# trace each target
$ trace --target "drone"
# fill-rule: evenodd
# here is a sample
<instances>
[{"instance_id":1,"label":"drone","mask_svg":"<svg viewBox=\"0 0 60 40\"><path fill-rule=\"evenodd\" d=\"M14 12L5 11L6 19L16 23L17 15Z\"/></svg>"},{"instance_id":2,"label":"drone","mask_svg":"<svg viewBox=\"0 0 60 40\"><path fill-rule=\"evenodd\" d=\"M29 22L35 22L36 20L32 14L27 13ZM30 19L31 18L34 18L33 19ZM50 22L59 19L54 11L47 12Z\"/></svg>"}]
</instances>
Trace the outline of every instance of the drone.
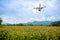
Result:
<instances>
[{"instance_id":1,"label":"drone","mask_svg":"<svg viewBox=\"0 0 60 40\"><path fill-rule=\"evenodd\" d=\"M40 6L33 9L37 9L40 13L42 9L45 8L46 8L46 6L42 7L40 3L39 5Z\"/></svg>"}]
</instances>

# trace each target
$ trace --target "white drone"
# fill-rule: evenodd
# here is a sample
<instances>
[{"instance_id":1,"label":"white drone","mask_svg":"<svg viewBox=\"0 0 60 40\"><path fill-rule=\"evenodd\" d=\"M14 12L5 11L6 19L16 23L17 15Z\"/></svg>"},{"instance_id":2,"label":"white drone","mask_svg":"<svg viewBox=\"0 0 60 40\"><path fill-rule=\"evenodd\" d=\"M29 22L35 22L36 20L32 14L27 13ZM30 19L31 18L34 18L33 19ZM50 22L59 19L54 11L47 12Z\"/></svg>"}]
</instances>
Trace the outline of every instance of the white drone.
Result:
<instances>
[{"instance_id":1,"label":"white drone","mask_svg":"<svg viewBox=\"0 0 60 40\"><path fill-rule=\"evenodd\" d=\"M45 8L46 8L46 6L42 7L40 3L39 5L40 6L33 9L37 9L40 13L42 9Z\"/></svg>"}]
</instances>

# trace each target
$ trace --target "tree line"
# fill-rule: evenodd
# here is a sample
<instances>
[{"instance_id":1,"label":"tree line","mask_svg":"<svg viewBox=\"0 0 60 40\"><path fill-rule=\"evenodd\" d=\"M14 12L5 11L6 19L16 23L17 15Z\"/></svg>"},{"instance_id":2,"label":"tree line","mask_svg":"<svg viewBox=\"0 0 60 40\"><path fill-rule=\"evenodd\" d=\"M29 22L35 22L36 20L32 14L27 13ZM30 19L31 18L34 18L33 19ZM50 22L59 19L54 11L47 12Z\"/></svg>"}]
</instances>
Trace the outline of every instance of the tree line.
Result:
<instances>
[{"instance_id":1,"label":"tree line","mask_svg":"<svg viewBox=\"0 0 60 40\"><path fill-rule=\"evenodd\" d=\"M19 23L21 24L2 24L3 22L2 18L0 18L0 27L1 25L12 26L45 26L41 24L39 25L27 24ZM60 26L60 21L55 21L53 22L49 25L44 25L47 26Z\"/></svg>"}]
</instances>

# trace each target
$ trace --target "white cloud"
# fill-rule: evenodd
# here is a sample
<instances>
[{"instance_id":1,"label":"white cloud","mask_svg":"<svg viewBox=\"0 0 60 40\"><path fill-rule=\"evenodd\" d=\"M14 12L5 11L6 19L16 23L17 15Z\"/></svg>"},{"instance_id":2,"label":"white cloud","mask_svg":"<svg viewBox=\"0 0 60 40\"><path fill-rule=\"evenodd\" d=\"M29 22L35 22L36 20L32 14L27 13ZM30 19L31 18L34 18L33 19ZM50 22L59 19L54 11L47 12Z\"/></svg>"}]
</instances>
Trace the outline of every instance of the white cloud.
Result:
<instances>
[{"instance_id":1,"label":"white cloud","mask_svg":"<svg viewBox=\"0 0 60 40\"><path fill-rule=\"evenodd\" d=\"M56 17L54 16L50 16L52 17L48 17L47 20L50 21L55 21Z\"/></svg>"},{"instance_id":2,"label":"white cloud","mask_svg":"<svg viewBox=\"0 0 60 40\"><path fill-rule=\"evenodd\" d=\"M57 6L56 4L57 0L48 0L47 2L46 0L46 5L48 9L52 10L56 10Z\"/></svg>"},{"instance_id":3,"label":"white cloud","mask_svg":"<svg viewBox=\"0 0 60 40\"><path fill-rule=\"evenodd\" d=\"M3 15L2 17L3 23L16 23L16 19L14 19L14 18L10 16L10 18L7 14L7 16Z\"/></svg>"},{"instance_id":4,"label":"white cloud","mask_svg":"<svg viewBox=\"0 0 60 40\"><path fill-rule=\"evenodd\" d=\"M41 17L34 17L33 19L33 17L28 20L30 21L46 21L46 18L43 16L39 16Z\"/></svg>"}]
</instances>

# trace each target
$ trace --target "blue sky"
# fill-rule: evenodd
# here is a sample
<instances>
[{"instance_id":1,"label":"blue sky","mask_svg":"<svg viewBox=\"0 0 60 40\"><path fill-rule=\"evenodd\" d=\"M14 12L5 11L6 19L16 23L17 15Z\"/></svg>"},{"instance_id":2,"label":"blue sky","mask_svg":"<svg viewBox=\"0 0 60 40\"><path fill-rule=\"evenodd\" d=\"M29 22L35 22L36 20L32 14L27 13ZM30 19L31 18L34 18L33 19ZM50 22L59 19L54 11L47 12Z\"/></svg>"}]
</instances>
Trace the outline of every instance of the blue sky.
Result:
<instances>
[{"instance_id":1,"label":"blue sky","mask_svg":"<svg viewBox=\"0 0 60 40\"><path fill-rule=\"evenodd\" d=\"M3 23L22 23L34 21L55 21L60 20L60 0L0 0L0 16L3 20ZM42 5L42 6L46 6L45 10L44 8L41 12L39 12L35 9L32 8L37 7L38 7L39 3L43 4Z\"/></svg>"}]
</instances>

